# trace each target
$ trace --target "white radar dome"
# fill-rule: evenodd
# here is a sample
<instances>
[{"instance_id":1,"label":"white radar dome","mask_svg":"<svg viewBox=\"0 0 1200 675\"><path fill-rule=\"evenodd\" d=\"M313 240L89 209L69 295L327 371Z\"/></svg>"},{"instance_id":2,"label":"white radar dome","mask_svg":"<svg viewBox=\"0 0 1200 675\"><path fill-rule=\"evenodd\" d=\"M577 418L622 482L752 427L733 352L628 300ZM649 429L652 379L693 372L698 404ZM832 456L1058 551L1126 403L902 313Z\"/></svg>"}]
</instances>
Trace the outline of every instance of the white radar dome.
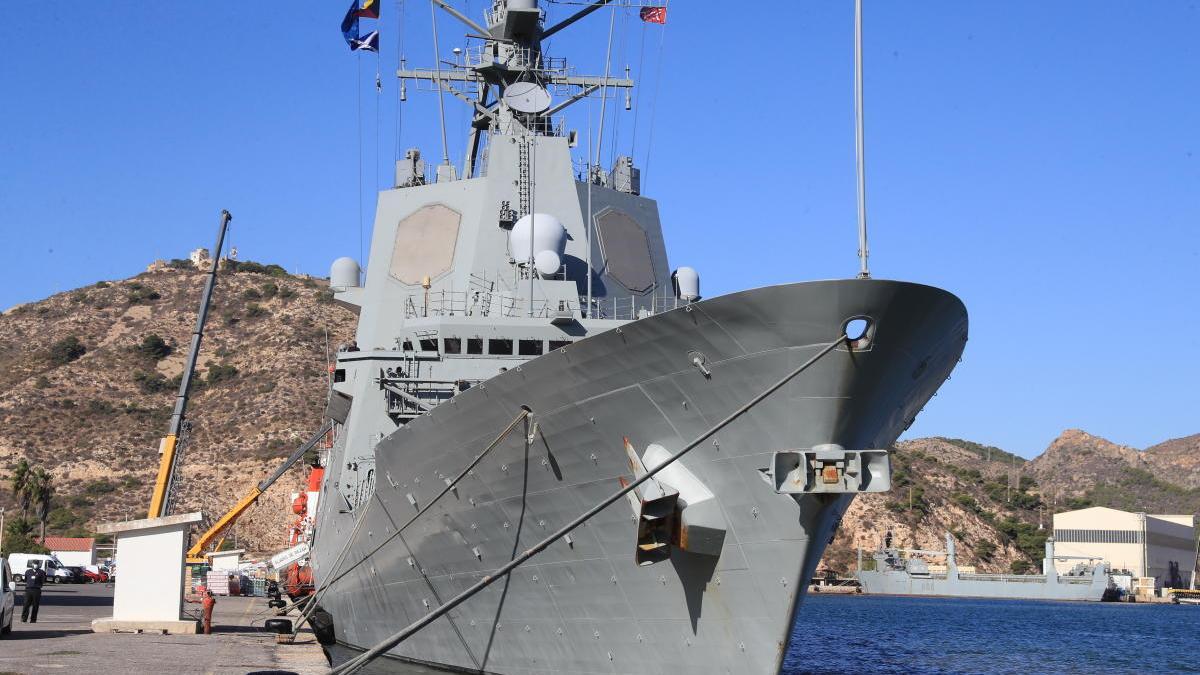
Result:
<instances>
[{"instance_id":1,"label":"white radar dome","mask_svg":"<svg viewBox=\"0 0 1200 675\"><path fill-rule=\"evenodd\" d=\"M685 266L677 269L672 275L672 282L676 297L688 302L699 300L700 296L699 275L693 268Z\"/></svg>"},{"instance_id":2,"label":"white radar dome","mask_svg":"<svg viewBox=\"0 0 1200 675\"><path fill-rule=\"evenodd\" d=\"M523 264L527 264L533 254L536 263L536 255L543 251L550 251L561 257L565 251L567 230L555 216L543 213L536 213L520 218L509 233L509 247L512 258Z\"/></svg>"},{"instance_id":3,"label":"white radar dome","mask_svg":"<svg viewBox=\"0 0 1200 675\"><path fill-rule=\"evenodd\" d=\"M561 267L561 258L555 251L549 250L543 250L536 253L534 261L538 273L543 277L550 277L558 273Z\"/></svg>"},{"instance_id":4,"label":"white radar dome","mask_svg":"<svg viewBox=\"0 0 1200 675\"><path fill-rule=\"evenodd\" d=\"M330 287L333 289L344 289L358 287L359 285L360 269L358 264L353 258L347 257L342 257L335 260L331 265L330 278Z\"/></svg>"}]
</instances>

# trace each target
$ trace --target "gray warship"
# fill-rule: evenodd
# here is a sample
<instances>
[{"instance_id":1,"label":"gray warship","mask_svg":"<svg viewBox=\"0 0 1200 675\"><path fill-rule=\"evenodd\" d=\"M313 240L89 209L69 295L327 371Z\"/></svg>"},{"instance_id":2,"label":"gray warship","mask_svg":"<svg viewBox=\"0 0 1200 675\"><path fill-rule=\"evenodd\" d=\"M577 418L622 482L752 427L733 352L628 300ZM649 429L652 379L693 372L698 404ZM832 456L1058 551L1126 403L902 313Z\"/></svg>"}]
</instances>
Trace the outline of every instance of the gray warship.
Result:
<instances>
[{"instance_id":1,"label":"gray warship","mask_svg":"<svg viewBox=\"0 0 1200 675\"><path fill-rule=\"evenodd\" d=\"M1100 601L1111 597L1115 590L1110 578L1109 564L1099 559L1055 555L1053 538L1047 538L1041 574L1031 575L962 573L958 567L954 539L947 533L945 552L893 548L886 540L884 547L872 555L873 569L864 569L861 549L856 574L864 593L870 594L1078 601ZM945 556L945 571L932 571L926 560L918 556ZM1060 574L1055 567L1055 560L1075 560L1068 571Z\"/></svg>"},{"instance_id":2,"label":"gray warship","mask_svg":"<svg viewBox=\"0 0 1200 675\"><path fill-rule=\"evenodd\" d=\"M695 270L670 267L656 203L641 194L639 170L627 156L604 170L586 156L579 169L571 156L579 138L557 114L590 95L605 97L634 86L629 77L581 76L542 49L542 41L607 3L597 2L551 26L535 0L494 0L481 24L436 0L479 38L449 67L398 71L402 81L419 83L472 110L465 161L428 167L415 148L397 165L395 187L380 192L365 275L346 257L334 262L330 279L336 300L359 313L355 341L337 351L327 414L334 423L309 559L317 590L305 610L337 672L638 673L774 673L781 667L795 613L820 557L856 492L889 489L890 447L950 374L967 341L967 310L952 293L924 285L865 277L784 284L702 300Z\"/></svg>"}]
</instances>

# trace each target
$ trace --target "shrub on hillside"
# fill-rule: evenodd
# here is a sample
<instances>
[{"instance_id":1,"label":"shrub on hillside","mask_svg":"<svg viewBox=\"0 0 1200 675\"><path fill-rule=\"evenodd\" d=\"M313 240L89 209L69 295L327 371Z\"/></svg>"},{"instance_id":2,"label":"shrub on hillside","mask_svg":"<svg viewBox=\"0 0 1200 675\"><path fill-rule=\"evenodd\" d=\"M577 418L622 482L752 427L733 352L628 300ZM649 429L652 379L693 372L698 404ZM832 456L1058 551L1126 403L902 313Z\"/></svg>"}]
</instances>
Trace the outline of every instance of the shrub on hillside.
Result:
<instances>
[{"instance_id":1,"label":"shrub on hillside","mask_svg":"<svg viewBox=\"0 0 1200 675\"><path fill-rule=\"evenodd\" d=\"M261 274L281 278L290 276L283 267L275 264L263 264L251 261L242 261L226 260L225 266L227 271L235 273L250 273Z\"/></svg>"},{"instance_id":2,"label":"shrub on hillside","mask_svg":"<svg viewBox=\"0 0 1200 675\"><path fill-rule=\"evenodd\" d=\"M128 304L133 305L142 304L154 301L160 299L161 295L154 289L137 282L132 282L127 287L127 294L126 299Z\"/></svg>"},{"instance_id":3,"label":"shrub on hillside","mask_svg":"<svg viewBox=\"0 0 1200 675\"><path fill-rule=\"evenodd\" d=\"M196 268L190 259L180 259L176 258L170 260L166 263L166 267L170 269L181 270L192 270Z\"/></svg>"},{"instance_id":4,"label":"shrub on hillside","mask_svg":"<svg viewBox=\"0 0 1200 675\"><path fill-rule=\"evenodd\" d=\"M152 373L143 371L136 371L133 375L133 379L142 393L151 394L166 391L172 388L170 382L162 375L156 372Z\"/></svg>"},{"instance_id":5,"label":"shrub on hillside","mask_svg":"<svg viewBox=\"0 0 1200 675\"><path fill-rule=\"evenodd\" d=\"M61 366L74 361L83 356L87 350L78 337L72 335L64 338L52 344L49 350L49 359L52 364L56 366Z\"/></svg>"},{"instance_id":6,"label":"shrub on hillside","mask_svg":"<svg viewBox=\"0 0 1200 675\"><path fill-rule=\"evenodd\" d=\"M88 482L84 487L84 494L95 497L114 492L118 486L107 479L97 479Z\"/></svg>"},{"instance_id":7,"label":"shrub on hillside","mask_svg":"<svg viewBox=\"0 0 1200 675\"><path fill-rule=\"evenodd\" d=\"M251 303L246 306L246 314L247 318L255 319L264 317L269 315L269 311L260 305L253 303Z\"/></svg>"},{"instance_id":8,"label":"shrub on hillside","mask_svg":"<svg viewBox=\"0 0 1200 675\"><path fill-rule=\"evenodd\" d=\"M976 557L981 560L986 562L991 560L995 552L996 548L995 544L987 540L980 540L971 548Z\"/></svg>"},{"instance_id":9,"label":"shrub on hillside","mask_svg":"<svg viewBox=\"0 0 1200 675\"><path fill-rule=\"evenodd\" d=\"M207 384L212 385L225 381L230 380L237 376L238 370L235 366L227 364L216 364L209 367L206 378Z\"/></svg>"},{"instance_id":10,"label":"shrub on hillside","mask_svg":"<svg viewBox=\"0 0 1200 675\"><path fill-rule=\"evenodd\" d=\"M143 355L156 361L162 359L171 354L172 349L161 336L152 333L145 336L137 347L137 351Z\"/></svg>"}]
</instances>

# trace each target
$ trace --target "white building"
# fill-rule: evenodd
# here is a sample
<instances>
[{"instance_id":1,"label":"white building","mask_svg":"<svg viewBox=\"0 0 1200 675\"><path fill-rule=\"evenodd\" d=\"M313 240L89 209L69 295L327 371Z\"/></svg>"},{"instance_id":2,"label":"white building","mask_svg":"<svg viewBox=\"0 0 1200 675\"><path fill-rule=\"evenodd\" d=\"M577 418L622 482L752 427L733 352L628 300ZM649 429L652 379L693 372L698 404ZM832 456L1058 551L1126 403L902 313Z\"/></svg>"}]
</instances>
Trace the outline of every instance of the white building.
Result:
<instances>
[{"instance_id":1,"label":"white building","mask_svg":"<svg viewBox=\"0 0 1200 675\"><path fill-rule=\"evenodd\" d=\"M1166 586L1187 587L1191 582L1196 560L1195 524L1193 515L1157 515L1129 512L1103 507L1094 507L1060 513L1052 516L1057 555L1097 557L1108 561L1114 570L1129 570L1134 577L1154 577L1156 589ZM1066 572L1077 561L1069 560L1056 560L1057 571Z\"/></svg>"},{"instance_id":2,"label":"white building","mask_svg":"<svg viewBox=\"0 0 1200 675\"><path fill-rule=\"evenodd\" d=\"M47 536L43 545L65 566L78 566L83 567L95 564L95 542L94 538L60 537Z\"/></svg>"}]
</instances>

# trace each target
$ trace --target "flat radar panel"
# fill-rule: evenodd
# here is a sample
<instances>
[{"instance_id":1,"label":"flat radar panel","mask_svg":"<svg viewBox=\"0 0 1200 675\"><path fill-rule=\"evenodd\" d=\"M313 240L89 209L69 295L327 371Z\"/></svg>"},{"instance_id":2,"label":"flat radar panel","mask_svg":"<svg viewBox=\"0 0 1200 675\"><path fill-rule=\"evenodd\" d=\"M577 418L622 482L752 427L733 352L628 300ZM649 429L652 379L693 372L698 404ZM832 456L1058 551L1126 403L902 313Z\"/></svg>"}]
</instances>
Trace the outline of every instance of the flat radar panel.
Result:
<instances>
[{"instance_id":1,"label":"flat radar panel","mask_svg":"<svg viewBox=\"0 0 1200 675\"><path fill-rule=\"evenodd\" d=\"M506 88L503 99L511 108L519 112L530 114L540 113L548 109L551 103L551 96L545 88L533 82L516 82Z\"/></svg>"},{"instance_id":2,"label":"flat radar panel","mask_svg":"<svg viewBox=\"0 0 1200 675\"><path fill-rule=\"evenodd\" d=\"M459 212L441 204L432 204L421 207L401 220L397 225L393 251L389 271L391 276L402 283L410 285L419 285L425 276L434 278L452 269L461 216Z\"/></svg>"},{"instance_id":3,"label":"flat radar panel","mask_svg":"<svg viewBox=\"0 0 1200 675\"><path fill-rule=\"evenodd\" d=\"M631 292L642 293L651 289L655 283L655 275L647 235L641 226L629 215L621 211L609 208L596 217L596 225L605 266L605 272Z\"/></svg>"}]
</instances>

